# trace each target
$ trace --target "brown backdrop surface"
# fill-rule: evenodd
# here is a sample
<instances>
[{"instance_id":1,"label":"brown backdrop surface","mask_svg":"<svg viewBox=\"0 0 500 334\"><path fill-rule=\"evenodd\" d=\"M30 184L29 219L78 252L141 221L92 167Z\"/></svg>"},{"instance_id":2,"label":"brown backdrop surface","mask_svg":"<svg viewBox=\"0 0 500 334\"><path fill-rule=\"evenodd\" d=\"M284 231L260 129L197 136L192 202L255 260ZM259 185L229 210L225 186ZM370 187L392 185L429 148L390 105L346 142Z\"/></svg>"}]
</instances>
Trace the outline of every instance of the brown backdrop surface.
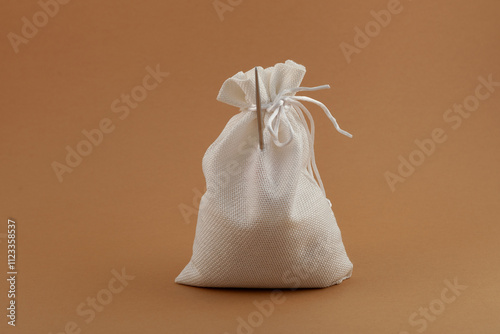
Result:
<instances>
[{"instance_id":1,"label":"brown backdrop surface","mask_svg":"<svg viewBox=\"0 0 500 334\"><path fill-rule=\"evenodd\" d=\"M78 333L237 333L239 317L259 322L253 333L496 333L500 332L499 205L500 87L478 89L482 100L473 98L481 77L500 81L500 4L496 1L401 1L398 6L385 0L355 1L221 1L228 6L220 19L212 1L89 1L47 7L53 16L38 14L42 6L35 1L4 1L1 6L1 109L0 133L1 161L1 258L5 265L7 217L17 223L17 327L6 325L7 289L4 264L0 294L2 333ZM353 278L328 289L286 291L270 316L259 319L254 301L270 300L269 290L227 290L194 288L174 284L174 279L190 258L197 214L189 215L205 186L201 166L202 155L237 110L214 100L223 81L239 71L258 65L266 67L290 59L308 67L303 86L332 85L332 90L308 93L328 105L343 128L354 134L353 140L339 135L318 108L310 106L317 125L316 146L317 163L338 220L349 256L354 264ZM100 143L59 181L51 164L65 162L67 145L74 149L85 137L83 133L101 126L108 130ZM167 73L128 114L120 98L141 86L148 69L158 67ZM416 159L421 164L390 188L384 173L398 173L399 157ZM415 141L430 138L434 129L442 129L443 142L421 161ZM394 12L385 27L372 23L374 15L389 7ZM460 118L446 110L466 102L473 111ZM364 30L368 23L370 40L355 39L356 27ZM124 285L112 279L123 267L129 279ZM348 44L358 49L347 58L341 50ZM98 298L98 311L89 312L92 298ZM461 290L445 290L455 279ZM34 19L39 27L28 29Z\"/></svg>"}]
</instances>

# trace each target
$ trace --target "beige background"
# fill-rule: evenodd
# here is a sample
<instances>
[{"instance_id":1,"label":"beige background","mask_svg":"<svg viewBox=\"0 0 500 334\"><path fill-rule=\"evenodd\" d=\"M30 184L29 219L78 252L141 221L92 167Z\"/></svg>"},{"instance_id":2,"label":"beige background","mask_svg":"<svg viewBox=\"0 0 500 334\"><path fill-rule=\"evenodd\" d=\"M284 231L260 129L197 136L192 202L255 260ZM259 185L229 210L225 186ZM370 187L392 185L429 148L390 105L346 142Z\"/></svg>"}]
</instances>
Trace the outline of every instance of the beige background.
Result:
<instances>
[{"instance_id":1,"label":"beige background","mask_svg":"<svg viewBox=\"0 0 500 334\"><path fill-rule=\"evenodd\" d=\"M408 318L422 307L437 306L447 279L468 287L426 326L424 333L500 333L499 203L500 197L499 125L500 86L455 130L442 118L445 111L474 93L480 75L500 82L500 4L496 1L401 1L402 10L348 63L339 46L343 42L354 45L355 26L363 28L374 18L369 13L387 8L387 1L243 1L224 13L221 22L211 0L197 1L74 1L62 6L16 54L8 38L9 33L21 34L23 16L31 20L41 6L35 1L3 1L1 7L1 79L0 161L1 251L6 254L5 232L9 216L18 223L17 327L11 329L2 313L1 333L61 333L68 323L75 322L83 333L237 333L238 317L246 318L256 310L253 301L269 300L270 290L202 289L173 284L174 279L190 258L195 229L196 214L185 219L178 208L196 205L196 193L205 190L200 159L236 110L215 100L223 81L239 71L258 65L266 67L291 59L308 67L303 86L330 84L332 89L307 94L329 106L343 128L354 134L353 140L339 135L318 108L310 106L317 125L316 146L317 163L338 220L349 256L355 265L353 277L337 287L284 292L286 299L253 333L417 333L424 325L412 326ZM428 138L434 128L442 128L448 139L392 192L383 175L387 171L397 173L399 154L407 158L416 147L414 140ZM115 127L85 159L59 182L51 166L54 160L64 164L67 144L73 148L84 138L81 131L97 128L103 118L109 118ZM158 65L169 74L124 120L111 110L112 102L142 83L146 68ZM89 324L75 309L107 288L115 270L135 276ZM0 300L5 313L7 286L2 278Z\"/></svg>"}]
</instances>

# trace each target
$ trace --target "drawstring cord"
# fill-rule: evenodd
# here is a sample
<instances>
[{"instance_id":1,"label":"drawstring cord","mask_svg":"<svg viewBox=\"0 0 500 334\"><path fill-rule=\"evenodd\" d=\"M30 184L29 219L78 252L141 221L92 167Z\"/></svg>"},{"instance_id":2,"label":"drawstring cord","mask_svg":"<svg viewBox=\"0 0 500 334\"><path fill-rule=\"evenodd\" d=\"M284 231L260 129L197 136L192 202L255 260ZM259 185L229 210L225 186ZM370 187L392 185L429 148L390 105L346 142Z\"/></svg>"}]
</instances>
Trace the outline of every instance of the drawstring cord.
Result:
<instances>
[{"instance_id":1,"label":"drawstring cord","mask_svg":"<svg viewBox=\"0 0 500 334\"><path fill-rule=\"evenodd\" d=\"M303 124L307 130L310 146L311 157L307 168L311 175L314 175L323 193L326 198L326 193L318 170L316 165L314 151L314 138L315 130L314 121L310 112L300 101L314 103L320 107L333 124L338 132L352 139L351 134L341 129L335 118L324 104L314 99L304 96L290 96L287 94L294 94L300 91L313 91L330 88L329 84L315 87L300 87L284 90L278 94L273 102L261 106L261 109L271 113L267 120L265 127L270 133L273 141L276 146L281 147L288 145L295 136L295 133L289 120L287 114L290 109L294 110L299 116ZM289 136L284 142L280 141L278 136L281 119L282 118L289 131ZM253 105L247 108L241 109L242 110L256 111L256 106ZM304 115L308 117L310 125L310 130Z\"/></svg>"}]
</instances>

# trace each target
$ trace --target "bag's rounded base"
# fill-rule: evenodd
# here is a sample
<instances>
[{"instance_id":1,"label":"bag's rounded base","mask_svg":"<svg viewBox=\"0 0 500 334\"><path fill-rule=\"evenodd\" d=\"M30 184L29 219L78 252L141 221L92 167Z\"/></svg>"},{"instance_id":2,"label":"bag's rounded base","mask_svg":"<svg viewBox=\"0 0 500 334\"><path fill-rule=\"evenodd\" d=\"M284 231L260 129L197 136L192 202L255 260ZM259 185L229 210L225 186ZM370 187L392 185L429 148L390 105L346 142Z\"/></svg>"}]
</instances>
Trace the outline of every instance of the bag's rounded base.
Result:
<instances>
[{"instance_id":1,"label":"bag's rounded base","mask_svg":"<svg viewBox=\"0 0 500 334\"><path fill-rule=\"evenodd\" d=\"M196 270L191 267L191 263L189 263L179 276L175 280L176 283L184 285L199 287L222 288L239 288L272 289L290 289L313 288L325 288L340 284L345 280L350 278L352 274L352 269L342 278L330 281L327 280L311 282L302 282L301 276L297 275L291 284L288 282L282 282L281 284L273 285L266 283L244 284L246 285L236 284L222 284L220 285L216 284L206 285L206 282L203 282L197 274L196 276Z\"/></svg>"}]
</instances>

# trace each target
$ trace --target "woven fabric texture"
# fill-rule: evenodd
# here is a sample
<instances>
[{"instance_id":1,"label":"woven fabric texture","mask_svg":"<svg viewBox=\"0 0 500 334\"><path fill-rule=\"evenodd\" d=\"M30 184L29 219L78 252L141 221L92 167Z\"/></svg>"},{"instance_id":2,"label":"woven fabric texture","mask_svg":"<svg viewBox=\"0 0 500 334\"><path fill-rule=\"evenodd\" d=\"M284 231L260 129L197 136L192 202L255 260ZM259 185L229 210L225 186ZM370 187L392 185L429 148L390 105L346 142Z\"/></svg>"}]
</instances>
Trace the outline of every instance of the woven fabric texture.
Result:
<instances>
[{"instance_id":1,"label":"woven fabric texture","mask_svg":"<svg viewBox=\"0 0 500 334\"><path fill-rule=\"evenodd\" d=\"M290 108L288 118L295 136L287 146L279 147L274 144L269 132L264 128L264 150L259 150L256 113L245 109L255 104L255 89L254 70L245 73L240 72L224 82L219 94L218 100L242 109L239 113L232 117L220 135L205 153L202 163L207 189L201 200L191 260L176 279L176 283L204 287L276 288L320 288L337 284L351 276L353 266L346 253L334 214L326 197L308 168L311 157L308 130L301 121L297 110ZM306 71L304 66L289 60L269 68L259 68L260 93L263 104L271 103L283 89L299 87ZM279 137L289 137L290 128L283 126L279 128ZM263 111L263 121L267 121L269 114Z\"/></svg>"}]
</instances>

